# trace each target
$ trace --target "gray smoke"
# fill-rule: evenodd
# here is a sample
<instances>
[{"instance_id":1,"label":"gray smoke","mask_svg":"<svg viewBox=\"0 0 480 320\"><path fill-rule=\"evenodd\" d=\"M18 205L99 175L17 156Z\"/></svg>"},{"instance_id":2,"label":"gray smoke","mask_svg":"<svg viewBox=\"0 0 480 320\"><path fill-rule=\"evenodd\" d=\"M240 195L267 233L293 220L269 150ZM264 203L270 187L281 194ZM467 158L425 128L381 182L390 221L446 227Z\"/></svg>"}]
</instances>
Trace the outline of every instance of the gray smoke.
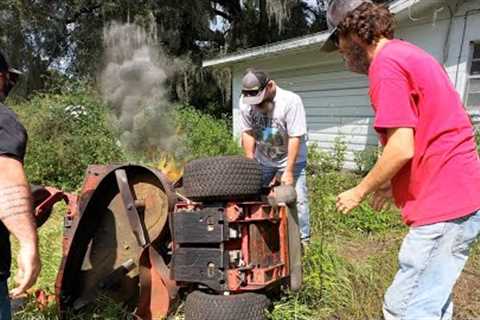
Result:
<instances>
[{"instance_id":1,"label":"gray smoke","mask_svg":"<svg viewBox=\"0 0 480 320\"><path fill-rule=\"evenodd\" d=\"M144 28L138 25L131 23L124 24L112 23L104 29L104 42L105 66L100 76L101 91L104 99L112 109L112 120L120 134L120 143L130 151L145 157L159 151L172 153L176 148L177 141L175 120L171 113L171 105L167 99L166 80L171 68L168 67L169 61L158 46L157 33L154 22L150 28Z\"/></svg>"}]
</instances>

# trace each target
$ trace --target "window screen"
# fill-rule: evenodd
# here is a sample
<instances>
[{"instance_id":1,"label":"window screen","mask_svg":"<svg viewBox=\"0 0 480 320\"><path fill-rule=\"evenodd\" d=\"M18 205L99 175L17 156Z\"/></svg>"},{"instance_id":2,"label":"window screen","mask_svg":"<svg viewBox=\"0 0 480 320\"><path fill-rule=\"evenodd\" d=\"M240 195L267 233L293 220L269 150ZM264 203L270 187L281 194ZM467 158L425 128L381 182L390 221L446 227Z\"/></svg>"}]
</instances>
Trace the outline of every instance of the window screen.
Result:
<instances>
[{"instance_id":1,"label":"window screen","mask_svg":"<svg viewBox=\"0 0 480 320\"><path fill-rule=\"evenodd\" d=\"M466 104L470 112L474 115L478 114L475 118L479 118L480 114L480 43L475 43L473 46L473 51L472 58L470 66L469 75L468 88L467 95Z\"/></svg>"}]
</instances>

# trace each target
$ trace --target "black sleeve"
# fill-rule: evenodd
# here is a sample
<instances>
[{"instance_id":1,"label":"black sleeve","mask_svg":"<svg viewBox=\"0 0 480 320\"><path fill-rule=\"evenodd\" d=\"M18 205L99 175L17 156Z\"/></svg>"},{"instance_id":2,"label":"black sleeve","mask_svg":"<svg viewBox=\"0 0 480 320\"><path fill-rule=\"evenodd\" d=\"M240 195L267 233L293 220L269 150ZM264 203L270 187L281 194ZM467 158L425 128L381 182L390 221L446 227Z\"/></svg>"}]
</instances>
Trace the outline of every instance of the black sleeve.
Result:
<instances>
[{"instance_id":1,"label":"black sleeve","mask_svg":"<svg viewBox=\"0 0 480 320\"><path fill-rule=\"evenodd\" d=\"M27 133L23 125L19 122L15 113L6 106L0 105L0 155L8 156L16 159L23 162L25 156L27 141Z\"/></svg>"}]
</instances>

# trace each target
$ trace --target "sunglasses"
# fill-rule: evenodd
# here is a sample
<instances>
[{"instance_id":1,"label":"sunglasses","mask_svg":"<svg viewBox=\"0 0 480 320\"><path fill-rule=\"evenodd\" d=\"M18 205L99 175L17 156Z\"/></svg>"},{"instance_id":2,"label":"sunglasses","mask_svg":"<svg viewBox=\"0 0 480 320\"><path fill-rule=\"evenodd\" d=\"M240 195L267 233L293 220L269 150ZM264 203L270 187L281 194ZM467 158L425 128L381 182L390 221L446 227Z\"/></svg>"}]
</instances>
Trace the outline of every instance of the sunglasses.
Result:
<instances>
[{"instance_id":1,"label":"sunglasses","mask_svg":"<svg viewBox=\"0 0 480 320\"><path fill-rule=\"evenodd\" d=\"M268 80L266 83L266 84L257 90L242 90L242 95L246 97L251 97L256 96L265 89L269 82Z\"/></svg>"},{"instance_id":2,"label":"sunglasses","mask_svg":"<svg viewBox=\"0 0 480 320\"><path fill-rule=\"evenodd\" d=\"M243 96L248 97L253 97L258 95L261 91L260 89L258 90L242 90L242 92Z\"/></svg>"}]
</instances>

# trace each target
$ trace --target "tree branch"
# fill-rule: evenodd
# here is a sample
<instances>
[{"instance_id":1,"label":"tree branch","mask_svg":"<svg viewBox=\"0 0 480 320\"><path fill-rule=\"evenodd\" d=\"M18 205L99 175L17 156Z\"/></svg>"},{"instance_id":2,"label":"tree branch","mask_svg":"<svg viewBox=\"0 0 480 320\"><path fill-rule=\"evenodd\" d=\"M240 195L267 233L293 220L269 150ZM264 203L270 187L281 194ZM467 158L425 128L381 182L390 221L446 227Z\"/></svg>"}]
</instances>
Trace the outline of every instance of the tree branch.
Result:
<instances>
[{"instance_id":1,"label":"tree branch","mask_svg":"<svg viewBox=\"0 0 480 320\"><path fill-rule=\"evenodd\" d=\"M231 15L227 14L227 13L217 9L214 8L212 9L214 14L220 16L229 21L232 21L232 19Z\"/></svg>"}]
</instances>

